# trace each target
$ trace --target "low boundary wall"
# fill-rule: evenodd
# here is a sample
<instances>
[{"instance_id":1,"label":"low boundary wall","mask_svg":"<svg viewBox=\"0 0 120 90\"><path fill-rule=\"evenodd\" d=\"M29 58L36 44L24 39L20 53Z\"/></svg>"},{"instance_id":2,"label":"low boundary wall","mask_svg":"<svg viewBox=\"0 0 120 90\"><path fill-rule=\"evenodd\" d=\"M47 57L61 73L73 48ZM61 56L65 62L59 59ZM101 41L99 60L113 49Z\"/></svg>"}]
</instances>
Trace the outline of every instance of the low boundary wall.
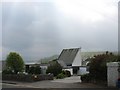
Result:
<instances>
[{"instance_id":1,"label":"low boundary wall","mask_svg":"<svg viewBox=\"0 0 120 90\"><path fill-rule=\"evenodd\" d=\"M6 80L17 81L32 82L36 81L49 80L53 80L54 76L53 78L53 75L12 75L8 74L6 75L2 75L2 80Z\"/></svg>"}]
</instances>

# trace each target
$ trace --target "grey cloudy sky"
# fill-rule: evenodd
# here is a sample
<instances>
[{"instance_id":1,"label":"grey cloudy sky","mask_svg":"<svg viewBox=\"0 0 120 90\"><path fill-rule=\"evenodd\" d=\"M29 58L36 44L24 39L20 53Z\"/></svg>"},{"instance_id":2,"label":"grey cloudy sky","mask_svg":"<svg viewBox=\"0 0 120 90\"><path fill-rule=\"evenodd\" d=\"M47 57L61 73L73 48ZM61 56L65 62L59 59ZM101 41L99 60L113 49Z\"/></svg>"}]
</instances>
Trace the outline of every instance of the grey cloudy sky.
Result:
<instances>
[{"instance_id":1,"label":"grey cloudy sky","mask_svg":"<svg viewBox=\"0 0 120 90\"><path fill-rule=\"evenodd\" d=\"M2 46L1 44L2 52L2 57L4 60L6 56L10 51L15 51L19 53L23 56L24 60L38 60L41 58L49 56L56 54L59 54L63 48L65 48L82 47L82 51L117 51L118 47L118 0L50 0L38 2L36 1L33 2L32 0L28 1L21 2L17 0L17 2L3 2L2 5Z\"/></svg>"}]
</instances>

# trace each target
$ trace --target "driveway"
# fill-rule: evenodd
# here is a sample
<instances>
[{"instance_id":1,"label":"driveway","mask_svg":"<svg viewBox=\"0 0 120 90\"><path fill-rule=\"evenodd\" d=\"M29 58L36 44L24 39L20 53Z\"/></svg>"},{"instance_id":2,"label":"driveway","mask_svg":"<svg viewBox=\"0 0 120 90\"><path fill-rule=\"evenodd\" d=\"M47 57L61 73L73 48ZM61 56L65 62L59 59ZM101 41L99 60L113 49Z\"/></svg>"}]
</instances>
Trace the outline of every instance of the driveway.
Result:
<instances>
[{"instance_id":1,"label":"driveway","mask_svg":"<svg viewBox=\"0 0 120 90\"><path fill-rule=\"evenodd\" d=\"M72 77L68 77L63 79L56 79L50 82L54 82L65 83L80 83L81 82L80 77L81 76L70 76Z\"/></svg>"}]
</instances>

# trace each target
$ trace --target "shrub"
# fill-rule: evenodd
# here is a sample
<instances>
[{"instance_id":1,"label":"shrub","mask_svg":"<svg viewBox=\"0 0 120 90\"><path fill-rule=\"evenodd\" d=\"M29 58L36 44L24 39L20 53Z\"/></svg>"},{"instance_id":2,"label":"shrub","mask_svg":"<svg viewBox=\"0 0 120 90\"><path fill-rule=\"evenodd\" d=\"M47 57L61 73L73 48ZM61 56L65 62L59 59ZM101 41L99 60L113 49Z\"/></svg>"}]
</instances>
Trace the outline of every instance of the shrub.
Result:
<instances>
[{"instance_id":1,"label":"shrub","mask_svg":"<svg viewBox=\"0 0 120 90\"><path fill-rule=\"evenodd\" d=\"M91 80L90 74L83 74L85 75L81 75L81 81L84 82L90 82Z\"/></svg>"},{"instance_id":2,"label":"shrub","mask_svg":"<svg viewBox=\"0 0 120 90\"><path fill-rule=\"evenodd\" d=\"M62 73L59 74L55 77L58 79L62 79L66 77L66 75Z\"/></svg>"},{"instance_id":3,"label":"shrub","mask_svg":"<svg viewBox=\"0 0 120 90\"><path fill-rule=\"evenodd\" d=\"M66 76L68 77L72 76L71 75L70 71L66 70L65 73Z\"/></svg>"},{"instance_id":4,"label":"shrub","mask_svg":"<svg viewBox=\"0 0 120 90\"><path fill-rule=\"evenodd\" d=\"M34 72L34 74L41 74L41 70L40 66L36 66Z\"/></svg>"},{"instance_id":5,"label":"shrub","mask_svg":"<svg viewBox=\"0 0 120 90\"><path fill-rule=\"evenodd\" d=\"M90 58L89 69L89 73L92 79L96 81L100 81L98 80L102 81L100 80L104 81L107 81L107 65L106 67L107 62L111 62L118 61L118 56L116 55L114 55L111 53L106 52L106 54L102 54L95 56L92 58Z\"/></svg>"},{"instance_id":6,"label":"shrub","mask_svg":"<svg viewBox=\"0 0 120 90\"><path fill-rule=\"evenodd\" d=\"M10 69L6 69L2 71L2 74L14 74L14 72Z\"/></svg>"},{"instance_id":7,"label":"shrub","mask_svg":"<svg viewBox=\"0 0 120 90\"><path fill-rule=\"evenodd\" d=\"M60 73L65 74L65 70L61 70L63 71Z\"/></svg>"},{"instance_id":8,"label":"shrub","mask_svg":"<svg viewBox=\"0 0 120 90\"><path fill-rule=\"evenodd\" d=\"M70 71L66 70L62 70L61 74L62 72L66 77L70 77L71 75Z\"/></svg>"},{"instance_id":9,"label":"shrub","mask_svg":"<svg viewBox=\"0 0 120 90\"><path fill-rule=\"evenodd\" d=\"M61 79L66 77L70 77L71 75L70 71L66 70L62 70L62 72L56 76L57 79Z\"/></svg>"},{"instance_id":10,"label":"shrub","mask_svg":"<svg viewBox=\"0 0 120 90\"><path fill-rule=\"evenodd\" d=\"M31 74L41 74L41 68L38 66L33 66L29 68L28 73Z\"/></svg>"},{"instance_id":11,"label":"shrub","mask_svg":"<svg viewBox=\"0 0 120 90\"><path fill-rule=\"evenodd\" d=\"M50 63L50 67L49 65L46 71L47 74L50 73L54 75L55 76L56 76L62 72L62 68L61 65L56 61L54 60L48 63Z\"/></svg>"}]
</instances>

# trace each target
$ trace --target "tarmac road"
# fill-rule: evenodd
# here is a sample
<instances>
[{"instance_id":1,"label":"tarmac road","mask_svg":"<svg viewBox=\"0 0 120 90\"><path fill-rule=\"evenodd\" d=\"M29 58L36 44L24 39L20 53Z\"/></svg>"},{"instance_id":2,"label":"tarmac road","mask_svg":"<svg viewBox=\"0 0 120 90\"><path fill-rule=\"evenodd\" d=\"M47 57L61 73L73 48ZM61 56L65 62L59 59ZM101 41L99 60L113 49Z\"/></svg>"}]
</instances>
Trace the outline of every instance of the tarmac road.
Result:
<instances>
[{"instance_id":1,"label":"tarmac road","mask_svg":"<svg viewBox=\"0 0 120 90\"><path fill-rule=\"evenodd\" d=\"M76 90L83 90L87 89L90 90L91 87L91 90L95 89L96 90L96 89L101 90L116 90L114 89L118 90L115 88L108 88L104 86L100 86L89 83L81 83L80 79L79 78L81 77L75 76L67 78L64 79L60 79L52 80L41 81L30 83L24 82L20 82L6 81L5 83L5 80L3 84L2 82L2 88L34 88L33 90L36 88L40 89L39 90L43 89L41 90L50 90L63 89L61 90L66 89L64 90L68 89L71 90L69 89L73 90L76 89L74 90L78 89Z\"/></svg>"}]
</instances>

